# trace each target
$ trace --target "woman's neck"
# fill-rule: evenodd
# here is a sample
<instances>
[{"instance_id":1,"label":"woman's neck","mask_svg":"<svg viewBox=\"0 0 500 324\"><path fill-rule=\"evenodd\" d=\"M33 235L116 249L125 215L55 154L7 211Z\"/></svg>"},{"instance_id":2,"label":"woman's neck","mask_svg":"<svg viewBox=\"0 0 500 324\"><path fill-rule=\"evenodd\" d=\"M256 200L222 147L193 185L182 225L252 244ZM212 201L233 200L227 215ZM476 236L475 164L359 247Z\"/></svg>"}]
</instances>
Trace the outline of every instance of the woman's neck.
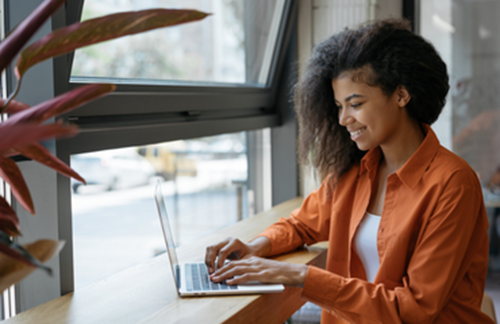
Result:
<instances>
[{"instance_id":1,"label":"woman's neck","mask_svg":"<svg viewBox=\"0 0 500 324\"><path fill-rule=\"evenodd\" d=\"M400 169L418 148L425 138L425 135L421 126L417 121L410 120L409 123L404 123L399 129L401 130L393 138L392 142L380 146L383 154L383 164L388 170L390 175Z\"/></svg>"}]
</instances>

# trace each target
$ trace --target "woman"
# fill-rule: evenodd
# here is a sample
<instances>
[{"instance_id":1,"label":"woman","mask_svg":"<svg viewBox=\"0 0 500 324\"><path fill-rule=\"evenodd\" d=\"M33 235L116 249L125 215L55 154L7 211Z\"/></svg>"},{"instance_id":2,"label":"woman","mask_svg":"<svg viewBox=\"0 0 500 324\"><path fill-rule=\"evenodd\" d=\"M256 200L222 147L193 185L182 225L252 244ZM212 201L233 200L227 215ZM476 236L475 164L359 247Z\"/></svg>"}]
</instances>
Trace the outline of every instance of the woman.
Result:
<instances>
[{"instance_id":1,"label":"woman","mask_svg":"<svg viewBox=\"0 0 500 324\"><path fill-rule=\"evenodd\" d=\"M299 152L302 158L312 155L312 163L325 178L320 189L312 193L288 219L282 219L247 245L237 239L229 239L207 248L206 261L213 281L228 280L229 285L254 280L303 287L302 298L323 307L322 323L492 323L480 310L487 268L488 249L487 222L480 183L475 173L466 162L441 146L429 125L437 119L444 105L449 86L446 66L432 46L421 37L410 32L407 21L385 20L353 30L346 30L330 38L317 46L309 63L305 77L296 90L296 107L300 125ZM261 258L291 251L300 246L329 240L326 270L310 266L284 263ZM231 254L239 256L239 260L221 266ZM213 272L217 256L219 269Z\"/></svg>"}]
</instances>

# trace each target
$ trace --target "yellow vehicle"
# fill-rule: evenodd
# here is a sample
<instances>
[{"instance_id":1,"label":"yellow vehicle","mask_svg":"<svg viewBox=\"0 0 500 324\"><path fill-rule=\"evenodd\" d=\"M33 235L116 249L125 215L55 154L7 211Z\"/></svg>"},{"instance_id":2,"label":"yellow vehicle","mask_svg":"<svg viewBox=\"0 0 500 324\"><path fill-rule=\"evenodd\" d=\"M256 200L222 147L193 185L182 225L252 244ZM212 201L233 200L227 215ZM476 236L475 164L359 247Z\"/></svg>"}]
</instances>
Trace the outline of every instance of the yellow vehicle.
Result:
<instances>
[{"instance_id":1,"label":"yellow vehicle","mask_svg":"<svg viewBox=\"0 0 500 324\"><path fill-rule=\"evenodd\" d=\"M156 171L156 174L162 177L166 180L171 180L178 176L188 176L195 177L197 174L197 160L188 157L186 153L172 145L176 143L166 143L164 144L159 144L140 147L137 149L138 153L149 161Z\"/></svg>"}]
</instances>

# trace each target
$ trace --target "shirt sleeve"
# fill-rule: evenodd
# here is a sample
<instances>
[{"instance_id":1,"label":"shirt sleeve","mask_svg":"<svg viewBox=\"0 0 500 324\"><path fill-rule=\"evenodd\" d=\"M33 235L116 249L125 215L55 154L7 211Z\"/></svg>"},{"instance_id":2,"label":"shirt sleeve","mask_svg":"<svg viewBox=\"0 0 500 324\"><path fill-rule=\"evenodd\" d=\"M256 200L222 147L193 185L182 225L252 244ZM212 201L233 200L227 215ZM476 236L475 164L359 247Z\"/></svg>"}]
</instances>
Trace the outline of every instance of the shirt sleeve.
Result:
<instances>
[{"instance_id":1,"label":"shirt sleeve","mask_svg":"<svg viewBox=\"0 0 500 324\"><path fill-rule=\"evenodd\" d=\"M289 218L282 218L263 232L260 236L264 236L270 240L272 248L269 256L285 253L296 249L304 244L310 245L322 241L327 241L329 232L332 202L333 189L328 176L323 182L320 188L309 195L304 201L300 208L292 212Z\"/></svg>"},{"instance_id":2,"label":"shirt sleeve","mask_svg":"<svg viewBox=\"0 0 500 324\"><path fill-rule=\"evenodd\" d=\"M466 275L474 257L481 253L487 238L487 223L481 194L476 185L464 185L458 178L448 184L440 196L434 210L417 242L414 253L409 262L406 275L403 279L403 286L390 289L383 284L373 284L361 279L345 277L311 266L307 274L302 294L303 298L317 304L326 310L351 323L433 323L454 292L458 285ZM485 322L491 323L485 315Z\"/></svg>"}]
</instances>

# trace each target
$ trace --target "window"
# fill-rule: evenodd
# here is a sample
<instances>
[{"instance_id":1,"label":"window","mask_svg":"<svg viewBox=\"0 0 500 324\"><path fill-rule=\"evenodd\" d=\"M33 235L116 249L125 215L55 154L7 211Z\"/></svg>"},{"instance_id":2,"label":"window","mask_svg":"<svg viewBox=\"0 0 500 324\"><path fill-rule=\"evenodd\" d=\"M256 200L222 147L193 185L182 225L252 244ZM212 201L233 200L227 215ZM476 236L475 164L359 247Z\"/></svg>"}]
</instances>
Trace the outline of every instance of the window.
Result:
<instances>
[{"instance_id":1,"label":"window","mask_svg":"<svg viewBox=\"0 0 500 324\"><path fill-rule=\"evenodd\" d=\"M296 181L285 190L271 190L270 161L271 156L269 147L262 144L264 139L271 140L273 134L258 129L277 126L285 120L292 124L283 133L283 140L291 141L291 145L279 146L276 152L287 161L280 169L296 171L295 159L290 160L288 155L295 156L295 122L289 112L284 119L281 112L292 108L289 104L293 73L289 68L294 62L294 43L288 44L292 31L295 6L291 1L263 1L214 0L210 1L189 1L191 8L213 12L217 19L207 20L205 29L211 32L199 39L206 47L176 35L193 32L188 28L198 28L196 24L164 29L157 34L134 35L139 43L155 37L167 37L169 42L174 40L184 45L178 47L177 51L196 52L203 48L205 54L212 51L216 58L203 55L203 79L189 72L185 72L185 77L164 74L160 77L149 74L137 75L128 74L97 73L80 60L79 56L95 52L108 53L103 49L85 49L74 54L69 89L90 82L112 82L118 85L116 92L70 113L65 118L81 127L81 133L76 137L57 141L57 155L68 162L71 155L77 161L79 154L86 153L90 156L104 150L130 147L151 159L162 154L156 143L220 136L217 145L223 146L225 135L247 131L245 146L246 158L239 157L232 164L247 162L248 173L232 179L230 185L217 194L232 196L231 213L221 222L215 222L215 226L220 226L251 213L260 211L265 206L271 206L271 193L278 192L279 199L291 198L297 195L296 190L289 198L287 192L296 188ZM73 208L73 217L61 198L60 209L67 212L61 212L59 228L63 238L74 243L74 252L62 251L61 256L62 289L63 293L74 289L72 276L65 274L75 272L77 287L79 283L78 275L78 233L77 210ZM186 1L121 1L127 9L139 9L155 6L186 5ZM212 29L216 24L237 18L234 30L225 36L214 34ZM98 1L95 9L91 9L93 1L83 2L84 12L107 10L117 1ZM238 34L240 44L233 50L226 50L231 58L224 57L223 65L219 65L225 43L236 39ZM72 195L75 206L90 193L84 190L94 190L90 188L77 188L78 194ZM71 184L63 178L57 191L62 195L71 190ZM198 193L197 200L209 197L209 192ZM63 84L65 75L61 73L55 76L57 85L59 79ZM191 234L179 237L179 243L185 242ZM287 181L293 181L297 174L287 174ZM54 64L68 67L65 61L61 60ZM156 214L152 212L152 222L157 223ZM163 176L167 182L171 181L168 174ZM231 65L231 73L223 71ZM170 29L171 36L162 35ZM186 166L193 161L185 158ZM175 205L169 209L176 214ZM117 53L122 55L125 61L127 53ZM209 165L208 160L199 165ZM114 191L101 193L113 195ZM263 17L258 22L254 17ZM152 202L149 208L155 210ZM185 60L187 55L179 55ZM194 181L188 177L184 181ZM285 82L279 83L281 77Z\"/></svg>"},{"instance_id":2,"label":"window","mask_svg":"<svg viewBox=\"0 0 500 324\"><path fill-rule=\"evenodd\" d=\"M82 20L122 11L140 10L154 8L194 8L213 14L202 21L153 31L95 45L76 51L71 74L74 80L89 77L111 78L116 82L147 83L158 83L162 80L247 84L265 86L269 75L270 65L275 46L285 2L280 0L251 2L240 0L190 0L186 1L168 0L135 1L131 0L86 0L83 7Z\"/></svg>"},{"instance_id":3,"label":"window","mask_svg":"<svg viewBox=\"0 0 500 324\"><path fill-rule=\"evenodd\" d=\"M188 71L193 66L197 73L185 72L184 77L168 75L168 69L154 64L138 65L141 59L133 59L134 55L149 57L146 53L139 54L131 50L127 52L111 50L121 46L110 42L77 51L70 65L63 59L56 62L56 84L67 84L59 89L73 88L89 82L110 82L118 84L117 90L111 95L86 105L70 113L66 117L69 121L80 126L83 132L77 137L66 142L70 154L87 152L115 147L120 147L235 132L276 126L280 124L281 113L277 107L277 93L281 85L277 79L284 67L285 50L292 31L292 2L281 0L260 0L251 2L239 0L187 1L123 1L124 9L140 9L155 6L165 7L191 4L191 8L203 10L213 9L213 15L203 21L164 29L121 39L116 42L130 42L163 43L163 39L173 39L177 42L172 53L180 50L179 61L175 65L177 69ZM95 16L117 7L117 0L97 1L83 1L84 12ZM127 73L137 69L141 73L127 75L120 72L102 72L100 65L116 55L111 61L130 60L130 68L123 68ZM186 53L203 51L199 64L181 63L189 57ZM189 37L174 36L189 32L190 28L202 28L198 40L193 42ZM226 23L234 21L234 29L214 34L214 25ZM234 51L224 50L225 42L231 42L240 37ZM65 72L57 72L71 68L71 76L69 84ZM167 73L161 78L145 71ZM193 76L199 72L205 77ZM131 49L136 45L125 45ZM124 63L120 67L129 66Z\"/></svg>"},{"instance_id":4,"label":"window","mask_svg":"<svg viewBox=\"0 0 500 324\"><path fill-rule=\"evenodd\" d=\"M278 202L297 196L296 187L295 143L296 131L292 110L289 103L295 73L291 67L296 63L294 29L297 3L292 0L277 1L257 0L252 2L253 11L269 7L269 3L282 4L282 12L272 9L272 25L276 30L275 40L258 41L266 43L265 50L252 45L245 48L260 52L255 54L245 52L245 79L239 83L229 80L179 80L146 76L141 79L134 76L71 76L77 54L64 56L42 63L28 72L17 99L32 104L90 82L112 82L117 84L117 92L84 106L64 116L66 120L79 126L81 131L77 137L47 143L62 161L70 163L72 156L115 149L132 148L143 148L160 143L182 140L196 139L212 136L245 132L248 163L247 189L243 188L243 202L245 210L253 204L244 201L246 196L253 197L256 213L266 203L258 194L272 189L259 190L260 175L271 175L273 181L266 179L266 183L280 184L283 188L272 188L273 197L279 197ZM22 239L28 242L40 237L66 240L66 245L57 259L51 261L56 272L54 279L35 275L20 283L17 308L22 311L74 290L74 254L73 219L71 206L72 194L71 181L65 177L44 172L31 162L23 162L29 174L27 181L32 183L32 195L46 197L37 207L38 211L47 209L46 217L38 217L34 231L26 231ZM65 8L52 17L51 23L45 25L40 35L80 20L83 6L87 1L73 0L65 3ZM9 16L7 29L11 29L32 11L42 0L31 0L24 2L5 0ZM282 160L272 164L279 172L269 172L270 161L263 163L262 155L277 157ZM250 57L257 61L257 55L264 55L259 68L255 70L248 69ZM265 154L260 154L264 149L258 138L263 137L273 143L273 153L268 146ZM84 190L102 190L94 186L90 186L74 196L93 194ZM287 177L283 183L273 180L276 176L286 172ZM275 141L286 141L286 145L274 145ZM8 86L12 88L15 82L11 76ZM256 75L253 79L247 76L250 70ZM258 75L265 75L260 82L246 80L259 80ZM138 3L154 3L151 1L134 1ZM246 195L245 190L255 193ZM287 127L273 128L280 125ZM232 191L238 193L237 187Z\"/></svg>"},{"instance_id":5,"label":"window","mask_svg":"<svg viewBox=\"0 0 500 324\"><path fill-rule=\"evenodd\" d=\"M500 197L499 193L500 183L500 153L498 149L500 142L500 109L498 93L500 88L500 38L496 32L498 28L497 16L500 11L500 3L493 1L448 1L426 0L420 2L420 32L424 38L429 39L436 48L447 65L450 78L450 90L445 108L439 119L433 127L436 131L443 145L451 149L467 161L476 172L481 181L490 224L490 270L500 271L499 236L500 238Z\"/></svg>"},{"instance_id":6,"label":"window","mask_svg":"<svg viewBox=\"0 0 500 324\"><path fill-rule=\"evenodd\" d=\"M75 271L75 289L79 289L133 265L164 252L165 246L153 197L156 180L161 182L174 234L176 245L186 244L249 216L247 181L248 177L246 139L245 132L187 140L180 140L163 143L73 155L71 159L71 166L86 179L89 185L85 186L76 181L72 181L72 192L73 243Z\"/></svg>"}]
</instances>

